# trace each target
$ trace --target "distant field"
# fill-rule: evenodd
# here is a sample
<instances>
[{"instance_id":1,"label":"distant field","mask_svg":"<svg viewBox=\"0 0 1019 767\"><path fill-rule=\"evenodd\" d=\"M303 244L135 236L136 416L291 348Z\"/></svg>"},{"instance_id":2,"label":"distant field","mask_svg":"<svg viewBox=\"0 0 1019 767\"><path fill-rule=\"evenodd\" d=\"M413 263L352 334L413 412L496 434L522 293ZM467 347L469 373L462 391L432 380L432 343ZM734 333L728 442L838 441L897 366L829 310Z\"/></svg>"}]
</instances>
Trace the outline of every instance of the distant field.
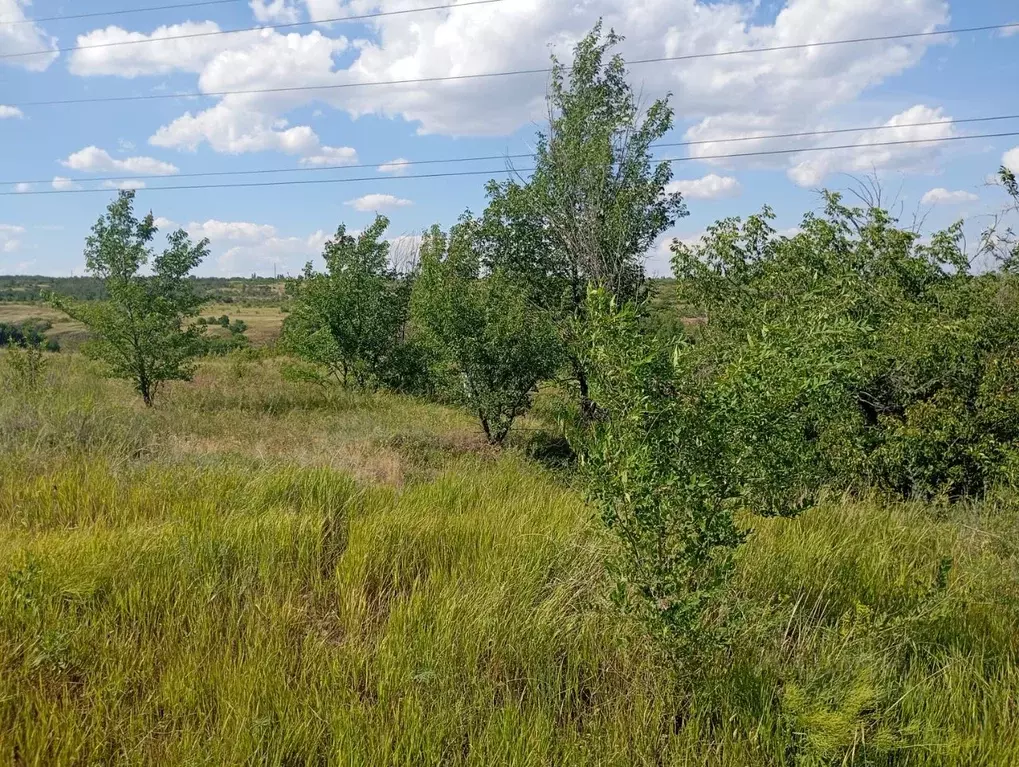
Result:
<instances>
[{"instance_id":1,"label":"distant field","mask_svg":"<svg viewBox=\"0 0 1019 767\"><path fill-rule=\"evenodd\" d=\"M58 340L64 349L75 349L87 336L84 326L72 320L61 312L44 303L0 302L0 322L19 323L33 319L45 319L54 325L45 335ZM238 304L210 303L203 307L200 315L218 317L225 314L232 320L242 319L248 326L246 334L253 345L260 346L270 343L277 338L285 316L278 306L243 306ZM217 333L217 329L211 329L211 333Z\"/></svg>"},{"instance_id":2,"label":"distant field","mask_svg":"<svg viewBox=\"0 0 1019 767\"><path fill-rule=\"evenodd\" d=\"M87 337L87 332L84 325L73 320L63 313L44 303L22 303L0 302L0 322L15 324L35 319L46 320L52 323L53 327L45 333L46 337L54 339L60 343L62 349L69 350L77 348Z\"/></svg>"},{"instance_id":3,"label":"distant field","mask_svg":"<svg viewBox=\"0 0 1019 767\"><path fill-rule=\"evenodd\" d=\"M236 304L228 304L212 303L204 306L201 311L201 317L218 317L225 314L232 320L243 320L248 326L246 334L253 345L260 346L272 342L278 337L285 315L278 306L243 306Z\"/></svg>"}]
</instances>

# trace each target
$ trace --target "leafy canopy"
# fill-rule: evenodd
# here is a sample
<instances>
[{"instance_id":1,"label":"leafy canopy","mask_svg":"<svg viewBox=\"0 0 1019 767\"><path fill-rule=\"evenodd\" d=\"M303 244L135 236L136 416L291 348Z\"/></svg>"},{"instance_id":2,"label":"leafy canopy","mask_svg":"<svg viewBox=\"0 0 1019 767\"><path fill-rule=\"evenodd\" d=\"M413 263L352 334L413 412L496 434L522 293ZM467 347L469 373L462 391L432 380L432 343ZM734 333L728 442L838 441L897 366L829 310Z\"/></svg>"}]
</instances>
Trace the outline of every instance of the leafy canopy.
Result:
<instances>
[{"instance_id":1,"label":"leafy canopy","mask_svg":"<svg viewBox=\"0 0 1019 767\"><path fill-rule=\"evenodd\" d=\"M55 305L88 327L91 336L82 349L86 354L102 363L110 376L130 380L147 405L151 406L161 385L170 380L190 380L194 370L193 359L203 351L202 336L204 328L186 321L197 314L202 302L194 290L191 273L208 255L208 240L192 243L184 229L177 230L167 237L168 247L155 257L150 245L157 231L152 213L139 220L133 215L134 191L122 191L94 226L85 246L86 268L92 276L102 281L106 297L102 300L84 301L58 297L53 300ZM151 262L151 275L142 275L140 270Z\"/></svg>"},{"instance_id":2,"label":"leafy canopy","mask_svg":"<svg viewBox=\"0 0 1019 767\"><path fill-rule=\"evenodd\" d=\"M283 324L282 339L285 349L311 365L299 373L321 383L331 380L337 383L373 387L385 382L398 358L407 320L411 281L400 276L389 264L390 244L383 237L389 221L380 216L358 237L346 233L346 226L340 225L334 238L326 243L323 255L326 265L325 272L316 272L309 261L302 276L287 285L292 301L291 310Z\"/></svg>"},{"instance_id":3,"label":"leafy canopy","mask_svg":"<svg viewBox=\"0 0 1019 767\"><path fill-rule=\"evenodd\" d=\"M672 175L670 164L652 162L652 144L671 129L674 116L666 98L658 100L643 110L626 78L624 59L610 51L623 39L611 31L603 37L600 23L576 46L571 66L554 59L548 98L549 127L537 134L535 171L527 182L489 183L489 204L482 219L482 262L493 271L501 271L527 287L532 302L555 315L561 337L572 348L576 330L574 321L583 317L588 284L602 287L623 301L641 296L644 287L643 258L658 236L686 213L680 194L666 190ZM569 353L573 373L586 400L587 375L576 352Z\"/></svg>"},{"instance_id":4,"label":"leafy canopy","mask_svg":"<svg viewBox=\"0 0 1019 767\"><path fill-rule=\"evenodd\" d=\"M502 443L515 419L530 408L532 394L540 381L554 374L560 356L555 331L546 312L531 305L525 291L501 270L483 276L477 241L479 223L467 215L446 235L436 225L425 236L420 253L420 271L412 297L412 318L432 356L434 376L445 384L446 393L475 412L490 443Z\"/></svg>"}]
</instances>

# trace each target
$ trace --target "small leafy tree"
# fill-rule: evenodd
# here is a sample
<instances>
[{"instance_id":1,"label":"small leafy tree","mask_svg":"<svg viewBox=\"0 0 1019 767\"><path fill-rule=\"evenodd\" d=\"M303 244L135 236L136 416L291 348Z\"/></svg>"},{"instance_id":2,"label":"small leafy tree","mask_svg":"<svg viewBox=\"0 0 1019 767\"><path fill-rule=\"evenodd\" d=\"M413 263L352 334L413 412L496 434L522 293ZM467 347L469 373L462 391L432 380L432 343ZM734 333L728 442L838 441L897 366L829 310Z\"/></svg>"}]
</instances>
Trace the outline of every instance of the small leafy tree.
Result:
<instances>
[{"instance_id":1,"label":"small leafy tree","mask_svg":"<svg viewBox=\"0 0 1019 767\"><path fill-rule=\"evenodd\" d=\"M365 231L356 237L348 234L341 224L334 238L326 243L323 255L326 265L326 272L315 272L309 262L302 276L289 284L290 311L284 322L281 338L284 348L311 366L293 372L321 383L329 381L373 387L385 382L399 353L408 316L411 280L401 277L389 264L389 243L382 238L389 222L380 215Z\"/></svg>"},{"instance_id":2,"label":"small leafy tree","mask_svg":"<svg viewBox=\"0 0 1019 767\"><path fill-rule=\"evenodd\" d=\"M560 356L555 330L547 313L532 306L524 289L500 270L483 276L477 245L478 222L466 215L447 236L436 226L425 236L420 253L420 270L412 298L412 317L438 370L436 379L447 382L449 394L477 414L489 443L502 444L516 418L529 410L533 393L540 381L554 374Z\"/></svg>"},{"instance_id":3,"label":"small leafy tree","mask_svg":"<svg viewBox=\"0 0 1019 767\"><path fill-rule=\"evenodd\" d=\"M553 316L570 353L568 361L583 403L590 412L588 372L576 347L578 320L583 320L588 284L602 287L622 301L638 298L644 291L643 257L660 234L686 213L681 194L666 190L672 175L671 164L652 162L652 144L671 129L674 117L667 98L658 100L643 111L628 81L623 58L609 53L622 39L612 31L603 37L600 23L576 46L571 66L554 59L548 98L549 127L537 135L536 169L528 182L489 183L490 202L483 219L484 262L490 269L501 270L527 287L532 301Z\"/></svg>"},{"instance_id":4,"label":"small leafy tree","mask_svg":"<svg viewBox=\"0 0 1019 767\"><path fill-rule=\"evenodd\" d=\"M154 258L150 244L157 231L152 213L139 220L133 215L134 191L123 191L94 226L85 247L86 267L89 273L103 282L106 298L98 301L83 301L59 297L54 298L54 305L87 326L90 336L83 349L86 354L104 364L110 376L131 380L146 406L151 406L162 383L173 380L190 380L194 370L194 358L203 352L202 327L187 320L197 315L202 302L193 289L191 273L208 255L208 240L192 243L185 230L177 230L168 236L168 247ZM140 270L151 261L152 275L141 275Z\"/></svg>"}]
</instances>

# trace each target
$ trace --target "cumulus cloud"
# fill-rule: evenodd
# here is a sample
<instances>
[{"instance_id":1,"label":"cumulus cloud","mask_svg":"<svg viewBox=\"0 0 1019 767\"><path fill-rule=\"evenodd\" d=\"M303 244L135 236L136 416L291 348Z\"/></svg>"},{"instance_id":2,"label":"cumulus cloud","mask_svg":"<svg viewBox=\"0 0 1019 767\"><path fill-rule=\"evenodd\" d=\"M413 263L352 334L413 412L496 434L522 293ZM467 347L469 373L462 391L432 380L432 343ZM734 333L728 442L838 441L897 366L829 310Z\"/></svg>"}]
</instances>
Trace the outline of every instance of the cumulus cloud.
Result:
<instances>
[{"instance_id":1,"label":"cumulus cloud","mask_svg":"<svg viewBox=\"0 0 1019 767\"><path fill-rule=\"evenodd\" d=\"M742 190L741 186L736 178L709 174L699 179L681 180L676 180L669 183L666 188L667 193L681 192L686 199L709 200L727 198L738 196Z\"/></svg>"},{"instance_id":2,"label":"cumulus cloud","mask_svg":"<svg viewBox=\"0 0 1019 767\"><path fill-rule=\"evenodd\" d=\"M15 187L15 192L20 193L26 193L32 190L32 184L23 182L20 182Z\"/></svg>"},{"instance_id":3,"label":"cumulus cloud","mask_svg":"<svg viewBox=\"0 0 1019 767\"><path fill-rule=\"evenodd\" d=\"M149 143L159 147L195 151L206 141L215 151L232 154L266 151L277 151L289 154L313 154L321 147L318 137L309 126L287 127L287 122L264 113L235 108L224 102L214 107L194 115L189 112L168 125L162 127L149 139Z\"/></svg>"},{"instance_id":4,"label":"cumulus cloud","mask_svg":"<svg viewBox=\"0 0 1019 767\"><path fill-rule=\"evenodd\" d=\"M344 204L351 206L357 210L363 212L374 212L399 207L404 207L413 205L412 201L387 194L372 193L353 200L348 201Z\"/></svg>"},{"instance_id":5,"label":"cumulus cloud","mask_svg":"<svg viewBox=\"0 0 1019 767\"><path fill-rule=\"evenodd\" d=\"M256 20L262 23L293 23L299 21L300 13L298 6L288 0L250 0L249 5Z\"/></svg>"},{"instance_id":6,"label":"cumulus cloud","mask_svg":"<svg viewBox=\"0 0 1019 767\"><path fill-rule=\"evenodd\" d=\"M308 261L321 254L324 244L328 238L324 231L320 230L306 237L283 237L276 235L248 243L234 245L217 258L219 273L226 275L249 274L253 272L266 272L272 269L278 273L295 273Z\"/></svg>"},{"instance_id":7,"label":"cumulus cloud","mask_svg":"<svg viewBox=\"0 0 1019 767\"><path fill-rule=\"evenodd\" d=\"M396 175L401 175L407 172L409 161L403 158L397 158L381 165L378 168L378 172L383 173L388 173Z\"/></svg>"},{"instance_id":8,"label":"cumulus cloud","mask_svg":"<svg viewBox=\"0 0 1019 767\"><path fill-rule=\"evenodd\" d=\"M0 119L22 118L24 116L22 111L16 107L4 105L0 104Z\"/></svg>"},{"instance_id":9,"label":"cumulus cloud","mask_svg":"<svg viewBox=\"0 0 1019 767\"><path fill-rule=\"evenodd\" d=\"M0 18L4 23L0 25L0 50L9 55L39 51L48 51L37 55L15 56L0 60L0 63L21 67L30 71L45 71L59 55L55 52L57 40L50 36L39 26L33 23L17 23L29 20L24 10L31 5L31 0L0 0Z\"/></svg>"},{"instance_id":10,"label":"cumulus cloud","mask_svg":"<svg viewBox=\"0 0 1019 767\"><path fill-rule=\"evenodd\" d=\"M60 163L64 166L82 172L120 172L144 175L171 175L179 173L179 169L172 164L161 161L151 157L139 156L121 160L113 158L108 152L95 146L88 146L72 154Z\"/></svg>"},{"instance_id":11,"label":"cumulus cloud","mask_svg":"<svg viewBox=\"0 0 1019 767\"><path fill-rule=\"evenodd\" d=\"M356 153L348 147L324 147L314 130L307 125L291 126L282 116L289 110L317 98L313 91L235 94L226 96L214 106L194 114L188 112L158 130L149 140L152 145L193 151L205 142L217 152L232 153L275 151L308 157L311 164L349 164ZM330 38L317 31L304 35L296 34L282 35L266 29L257 39L221 52L208 61L200 63L199 89L204 92L282 88L334 84L338 76L333 70L334 56L349 47L346 38Z\"/></svg>"},{"instance_id":12,"label":"cumulus cloud","mask_svg":"<svg viewBox=\"0 0 1019 767\"><path fill-rule=\"evenodd\" d=\"M350 46L344 37L331 38L317 29L305 35L264 30L259 33L75 52L77 71L135 76L138 72L190 71L200 73L199 86L203 92L356 84L546 67L549 49L565 57L599 16L606 26L627 32L620 51L629 58L670 57L887 33L888 29L933 30L948 22L947 0L859 0L850 4L822 0L788 0L772 20L761 22L759 4L732 0L586 0L581 4L518 1L415 16L413 23L398 15L372 20L373 36ZM915 65L929 47L947 42L941 38L918 38L875 46L851 45L679 61L632 68L632 79L648 98L671 90L686 119L726 116L728 126L770 132L786 124L809 125L831 107L850 102L863 91ZM540 74L498 79L465 79L436 87L415 85L250 94L225 97L221 103L229 111L258 113L270 121L310 102L326 102L355 116L373 114L417 122L420 132L453 135L505 135L542 116L546 78ZM310 19L319 20L375 7L367 0L344 5L337 0L303 0ZM336 54L354 47L356 54L347 66L337 64ZM295 3L258 1L259 9L294 8ZM392 11L416 7L416 0L392 0ZM121 36L136 34L110 27L91 35ZM169 125L157 136L166 141L174 131Z\"/></svg>"},{"instance_id":13,"label":"cumulus cloud","mask_svg":"<svg viewBox=\"0 0 1019 767\"><path fill-rule=\"evenodd\" d=\"M212 243L225 242L250 242L277 237L277 229L273 226L246 222L227 222L211 219L202 223L192 222L186 228L189 234L196 239L209 239Z\"/></svg>"},{"instance_id":14,"label":"cumulus cloud","mask_svg":"<svg viewBox=\"0 0 1019 767\"><path fill-rule=\"evenodd\" d=\"M76 42L77 48L70 53L69 69L72 74L83 76L103 75L130 78L179 72L201 73L209 62L226 49L248 46L259 39L260 31L226 35L214 35L221 29L213 21L189 22L158 27L150 34L129 31L113 25L78 36ZM177 39L188 35L207 35Z\"/></svg>"},{"instance_id":15,"label":"cumulus cloud","mask_svg":"<svg viewBox=\"0 0 1019 767\"><path fill-rule=\"evenodd\" d=\"M52 182L52 189L59 191L65 191L78 188L76 184L70 179L63 177L55 176Z\"/></svg>"},{"instance_id":16,"label":"cumulus cloud","mask_svg":"<svg viewBox=\"0 0 1019 767\"><path fill-rule=\"evenodd\" d=\"M789 177L800 186L809 187L819 185L829 174L838 172L867 173L874 169L927 170L935 167L934 158L944 151L944 147L934 143L903 144L888 146L865 146L874 143L948 138L959 134L942 109L918 105L896 115L884 123L886 129L859 134L852 149L831 151L802 156L788 172ZM913 124L930 122L934 125L918 126Z\"/></svg>"},{"instance_id":17,"label":"cumulus cloud","mask_svg":"<svg viewBox=\"0 0 1019 767\"><path fill-rule=\"evenodd\" d=\"M921 203L925 205L944 204L951 205L977 201L980 198L975 194L963 190L953 191L941 187L933 188L923 195Z\"/></svg>"},{"instance_id":18,"label":"cumulus cloud","mask_svg":"<svg viewBox=\"0 0 1019 767\"><path fill-rule=\"evenodd\" d=\"M1004 154L1002 158L1002 165L1011 170L1015 173L1019 173L1019 145Z\"/></svg>"},{"instance_id":19,"label":"cumulus cloud","mask_svg":"<svg viewBox=\"0 0 1019 767\"><path fill-rule=\"evenodd\" d=\"M302 158L300 164L314 166L331 166L335 165L339 166L356 164L358 160L358 156L356 150L350 147L339 147L321 146L316 153Z\"/></svg>"}]
</instances>

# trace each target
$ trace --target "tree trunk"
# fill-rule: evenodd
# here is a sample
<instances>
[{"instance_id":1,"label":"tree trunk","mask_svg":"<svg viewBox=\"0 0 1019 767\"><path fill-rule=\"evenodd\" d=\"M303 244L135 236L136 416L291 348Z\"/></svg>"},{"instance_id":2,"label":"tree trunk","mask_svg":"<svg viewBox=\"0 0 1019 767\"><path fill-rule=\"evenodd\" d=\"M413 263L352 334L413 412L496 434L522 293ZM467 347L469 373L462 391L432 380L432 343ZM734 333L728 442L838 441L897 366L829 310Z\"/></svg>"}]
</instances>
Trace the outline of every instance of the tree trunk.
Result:
<instances>
[{"instance_id":1,"label":"tree trunk","mask_svg":"<svg viewBox=\"0 0 1019 767\"><path fill-rule=\"evenodd\" d=\"M573 363L574 375L578 383L580 398L580 405L582 417L586 421L591 420L594 416L596 412L596 406L590 397L590 388L587 373L578 361L574 359Z\"/></svg>"},{"instance_id":2,"label":"tree trunk","mask_svg":"<svg viewBox=\"0 0 1019 767\"><path fill-rule=\"evenodd\" d=\"M490 444L494 444L491 430L489 422L487 418L483 413L479 411L479 417L484 432L489 443Z\"/></svg>"}]
</instances>

